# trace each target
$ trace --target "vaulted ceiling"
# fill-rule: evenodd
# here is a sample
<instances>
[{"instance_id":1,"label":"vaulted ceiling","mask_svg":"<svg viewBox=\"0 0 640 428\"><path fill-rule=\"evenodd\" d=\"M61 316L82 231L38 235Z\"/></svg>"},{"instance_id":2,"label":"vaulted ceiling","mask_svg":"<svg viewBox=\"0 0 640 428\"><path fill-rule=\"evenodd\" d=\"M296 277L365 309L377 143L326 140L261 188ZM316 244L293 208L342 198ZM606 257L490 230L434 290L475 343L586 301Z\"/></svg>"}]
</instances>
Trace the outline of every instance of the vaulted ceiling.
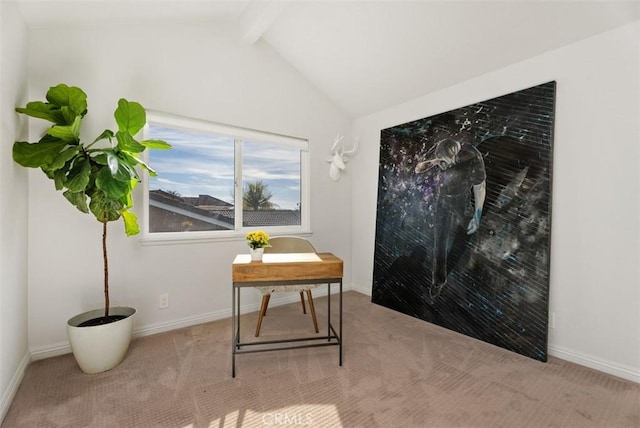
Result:
<instances>
[{"instance_id":1,"label":"vaulted ceiling","mask_svg":"<svg viewBox=\"0 0 640 428\"><path fill-rule=\"evenodd\" d=\"M27 24L31 27L110 24L121 22L236 23L239 36L247 43L267 43L339 107L354 118L384 109L614 28L640 19L640 3L611 1L487 1L479 0L457 1L249 1L84 0L67 1L51 0L18 0Z\"/></svg>"}]
</instances>

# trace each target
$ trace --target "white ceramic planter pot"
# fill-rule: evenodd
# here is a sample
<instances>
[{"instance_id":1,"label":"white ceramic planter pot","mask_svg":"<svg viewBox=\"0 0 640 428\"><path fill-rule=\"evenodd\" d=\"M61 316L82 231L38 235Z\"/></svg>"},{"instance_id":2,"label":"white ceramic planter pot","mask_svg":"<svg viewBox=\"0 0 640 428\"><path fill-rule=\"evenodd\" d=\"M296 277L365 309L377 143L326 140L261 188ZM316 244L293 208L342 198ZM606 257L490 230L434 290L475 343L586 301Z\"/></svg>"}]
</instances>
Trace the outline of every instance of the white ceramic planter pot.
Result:
<instances>
[{"instance_id":1,"label":"white ceramic planter pot","mask_svg":"<svg viewBox=\"0 0 640 428\"><path fill-rule=\"evenodd\" d=\"M254 249L250 248L250 252L252 261L261 261L264 253L264 248L258 248Z\"/></svg>"},{"instance_id":2,"label":"white ceramic planter pot","mask_svg":"<svg viewBox=\"0 0 640 428\"><path fill-rule=\"evenodd\" d=\"M90 374L103 372L111 369L120 364L126 355L131 340L136 309L128 307L111 307L109 315L123 315L127 318L107 324L85 327L78 327L81 323L104 315L104 310L100 309L86 312L73 317L67 321L67 332L73 354L82 371Z\"/></svg>"}]
</instances>

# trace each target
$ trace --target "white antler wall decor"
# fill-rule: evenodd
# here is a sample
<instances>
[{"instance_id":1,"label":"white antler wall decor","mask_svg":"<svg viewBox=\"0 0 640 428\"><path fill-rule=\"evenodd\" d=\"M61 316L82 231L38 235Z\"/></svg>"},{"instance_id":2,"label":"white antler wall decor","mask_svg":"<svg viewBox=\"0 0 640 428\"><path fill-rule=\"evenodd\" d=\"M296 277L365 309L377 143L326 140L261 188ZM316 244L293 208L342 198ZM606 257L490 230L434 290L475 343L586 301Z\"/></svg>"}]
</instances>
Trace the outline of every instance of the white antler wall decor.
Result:
<instances>
[{"instance_id":1,"label":"white antler wall decor","mask_svg":"<svg viewBox=\"0 0 640 428\"><path fill-rule=\"evenodd\" d=\"M340 180L343 170L345 170L349 155L353 154L358 149L358 142L357 138L352 150L344 151L344 147L337 146L344 137L338 134L331 148L331 155L327 158L327 162L330 163L330 168L329 172L330 178L334 181Z\"/></svg>"}]
</instances>

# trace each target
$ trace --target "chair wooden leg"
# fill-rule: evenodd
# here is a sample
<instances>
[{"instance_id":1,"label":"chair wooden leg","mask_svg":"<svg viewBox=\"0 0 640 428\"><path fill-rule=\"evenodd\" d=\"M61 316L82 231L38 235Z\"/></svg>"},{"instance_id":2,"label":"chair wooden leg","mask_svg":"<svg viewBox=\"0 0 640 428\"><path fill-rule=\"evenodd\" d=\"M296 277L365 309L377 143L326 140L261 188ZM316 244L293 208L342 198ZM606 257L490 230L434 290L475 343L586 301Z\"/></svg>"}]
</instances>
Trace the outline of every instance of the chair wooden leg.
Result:
<instances>
[{"instance_id":1,"label":"chair wooden leg","mask_svg":"<svg viewBox=\"0 0 640 428\"><path fill-rule=\"evenodd\" d=\"M319 330L316 315L315 309L312 296L311 290L306 290L307 296L309 303L310 310L311 312L315 330L316 333L319 333Z\"/></svg>"},{"instance_id":2,"label":"chair wooden leg","mask_svg":"<svg viewBox=\"0 0 640 428\"><path fill-rule=\"evenodd\" d=\"M270 300L271 294L267 294L266 297L266 302L264 308L263 316L266 316L267 311Z\"/></svg>"},{"instance_id":3,"label":"chair wooden leg","mask_svg":"<svg viewBox=\"0 0 640 428\"><path fill-rule=\"evenodd\" d=\"M260 311L255 334L255 337L258 337L260 332L262 322L263 318L266 314L266 312L270 298L270 294L265 294L267 295L263 295Z\"/></svg>"},{"instance_id":4,"label":"chair wooden leg","mask_svg":"<svg viewBox=\"0 0 640 428\"><path fill-rule=\"evenodd\" d=\"M306 314L306 308L304 299L304 295L303 291L300 291L300 294L301 302L303 310L303 314Z\"/></svg>"}]
</instances>

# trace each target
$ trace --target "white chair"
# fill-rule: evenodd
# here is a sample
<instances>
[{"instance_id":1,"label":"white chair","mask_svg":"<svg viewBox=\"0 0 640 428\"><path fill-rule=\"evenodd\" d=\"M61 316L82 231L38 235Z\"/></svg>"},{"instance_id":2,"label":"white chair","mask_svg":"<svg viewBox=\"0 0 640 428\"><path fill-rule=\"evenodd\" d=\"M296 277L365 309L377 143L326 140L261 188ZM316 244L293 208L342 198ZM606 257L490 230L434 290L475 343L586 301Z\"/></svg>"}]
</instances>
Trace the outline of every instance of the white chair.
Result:
<instances>
[{"instance_id":1,"label":"white chair","mask_svg":"<svg viewBox=\"0 0 640 428\"><path fill-rule=\"evenodd\" d=\"M311 289L317 287L317 284L303 284L299 285L277 286L270 286L256 287L263 295L255 334L255 338L259 336L263 318L266 314L271 294L275 292L299 292L302 305L303 313L306 314L306 308L304 298L304 294L306 293L313 322L316 334L319 332L315 309L312 296ZM312 244L304 238L292 236L274 237L270 238L269 242L271 246L264 249L264 253L315 253L316 251Z\"/></svg>"}]
</instances>

